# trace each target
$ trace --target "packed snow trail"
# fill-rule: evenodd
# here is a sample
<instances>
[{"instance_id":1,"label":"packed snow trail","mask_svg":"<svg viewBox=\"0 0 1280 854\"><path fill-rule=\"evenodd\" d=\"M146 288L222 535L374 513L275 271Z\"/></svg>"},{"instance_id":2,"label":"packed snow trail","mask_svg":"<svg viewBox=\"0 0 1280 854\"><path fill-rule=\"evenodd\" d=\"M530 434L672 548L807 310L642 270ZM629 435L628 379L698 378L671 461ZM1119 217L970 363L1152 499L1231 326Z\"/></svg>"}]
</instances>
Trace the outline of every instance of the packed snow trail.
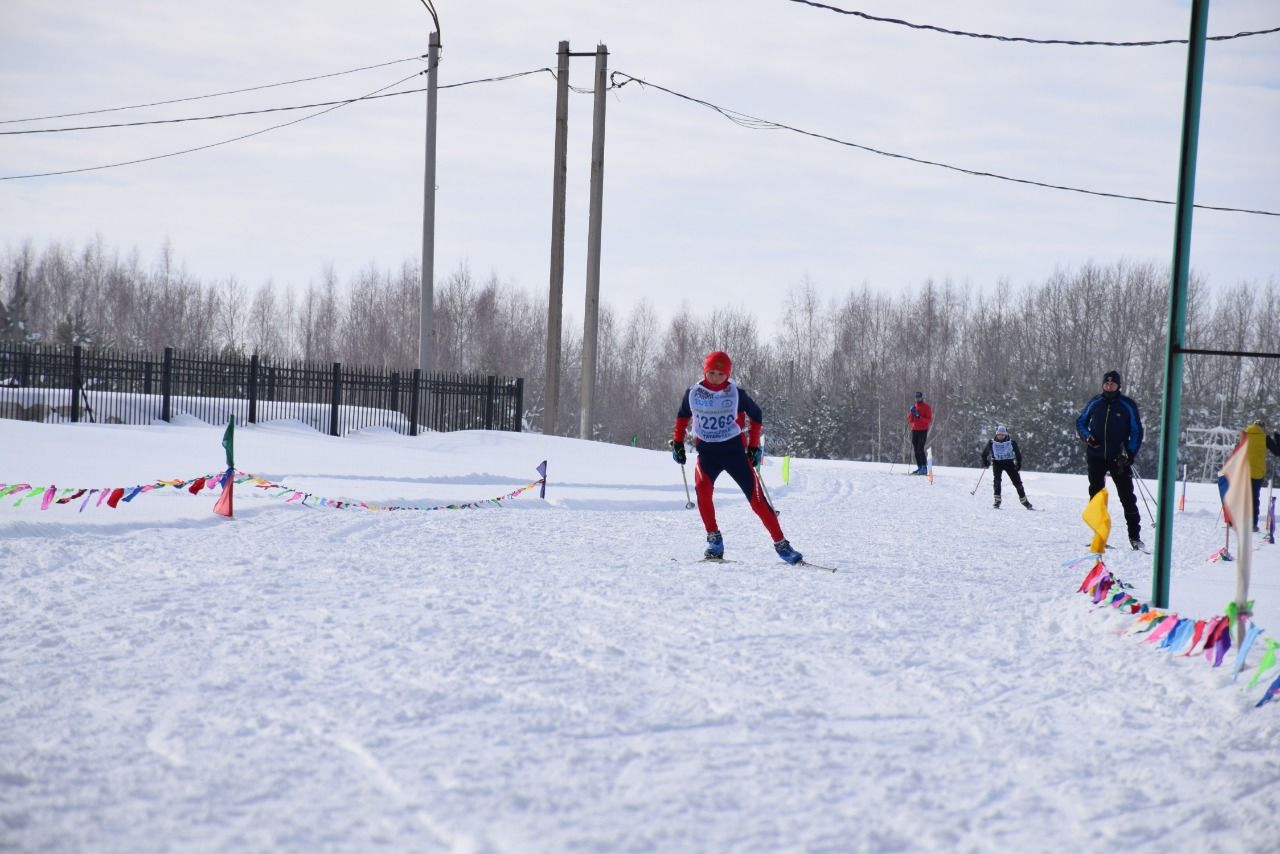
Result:
<instances>
[{"instance_id":1,"label":"packed snow trail","mask_svg":"<svg viewBox=\"0 0 1280 854\"><path fill-rule=\"evenodd\" d=\"M468 500L509 490L541 459L551 460L548 502L522 496L506 510L380 513L300 508L245 490L233 522L212 517L210 496L152 494L116 511L0 509L0 843L23 850L752 850L1043 850L1048 839L1061 850L1273 850L1280 802L1279 716L1198 657L1175 659L1126 635L1133 622L1074 593L1087 568L1060 567L1085 551L1083 476L1026 474L1028 497L1047 512L991 511L989 494L969 495L974 470L940 468L934 484L867 464L794 460L790 485L765 468L787 535L808 558L840 568L836 574L805 572L781 563L739 491L724 482L716 496L729 564L695 564L705 540L668 454L543 437L475 433L407 439L373 434L335 441L302 430L261 427L236 436L240 465L323 493L407 501ZM13 474L35 478L36 460L62 483L163 476L219 449L214 428L39 428L0 420L0 441L33 450ZM1194 487L1174 534L1181 561L1172 589L1201 617L1218 612L1234 590L1233 568L1202 561L1221 541L1211 502ZM1260 625L1280 629L1276 552L1258 550L1254 586ZM1107 564L1144 594L1151 559L1121 550Z\"/></svg>"}]
</instances>

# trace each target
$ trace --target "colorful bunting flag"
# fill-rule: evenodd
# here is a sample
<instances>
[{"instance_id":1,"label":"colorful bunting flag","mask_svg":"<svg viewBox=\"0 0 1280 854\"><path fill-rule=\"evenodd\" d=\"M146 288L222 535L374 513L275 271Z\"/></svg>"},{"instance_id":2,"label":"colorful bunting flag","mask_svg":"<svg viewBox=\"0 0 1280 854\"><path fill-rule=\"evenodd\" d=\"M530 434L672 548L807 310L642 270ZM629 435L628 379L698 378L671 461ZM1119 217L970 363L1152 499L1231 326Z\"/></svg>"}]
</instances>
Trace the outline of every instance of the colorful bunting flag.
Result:
<instances>
[{"instance_id":1,"label":"colorful bunting flag","mask_svg":"<svg viewBox=\"0 0 1280 854\"><path fill-rule=\"evenodd\" d=\"M1250 690L1254 688L1262 675L1266 671L1276 664L1277 656L1277 647L1280 646L1280 641L1273 639L1268 639L1268 647L1259 663L1257 671L1248 686Z\"/></svg>"},{"instance_id":2,"label":"colorful bunting flag","mask_svg":"<svg viewBox=\"0 0 1280 854\"><path fill-rule=\"evenodd\" d=\"M1278 677L1270 686L1255 707L1260 707L1266 704L1276 697L1280 692L1280 677Z\"/></svg>"},{"instance_id":3,"label":"colorful bunting flag","mask_svg":"<svg viewBox=\"0 0 1280 854\"><path fill-rule=\"evenodd\" d=\"M1250 623L1245 638L1238 651L1231 681L1235 682L1241 670L1249 651L1257 638L1263 631L1254 623Z\"/></svg>"}]
</instances>

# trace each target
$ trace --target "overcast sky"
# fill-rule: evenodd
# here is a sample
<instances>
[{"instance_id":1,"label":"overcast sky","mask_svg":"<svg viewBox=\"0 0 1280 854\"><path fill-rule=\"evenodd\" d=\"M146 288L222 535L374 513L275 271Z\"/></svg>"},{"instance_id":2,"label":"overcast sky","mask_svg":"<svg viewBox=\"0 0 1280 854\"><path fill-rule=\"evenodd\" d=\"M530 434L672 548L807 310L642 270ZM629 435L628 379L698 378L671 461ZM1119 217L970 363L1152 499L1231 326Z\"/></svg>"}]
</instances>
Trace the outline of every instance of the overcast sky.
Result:
<instances>
[{"instance_id":1,"label":"overcast sky","mask_svg":"<svg viewBox=\"0 0 1280 854\"><path fill-rule=\"evenodd\" d=\"M1032 45L966 38L851 17L785 0L550 0L437 0L444 46L439 85L553 66L559 40L582 52L606 43L612 69L727 108L881 150L1034 181L1167 200L1175 198L1187 46L1127 48ZM864 284L890 294L947 278L986 290L1002 277L1019 286L1089 261L1171 262L1174 207L1090 196L964 175L778 130L745 129L696 104L633 83L608 94L601 299L625 311L644 296L665 316L684 302L700 313L721 302L752 308L764 321L779 311L785 291L806 278L832 299ZM197 153L99 171L0 182L0 243L102 240L151 262L166 239L194 276L303 287L331 263L342 281L368 264L391 268L420 257L425 95L414 94L351 105L290 127ZM323 74L425 54L432 20L420 0L226 0L208 3L5 0L0 5L0 119L8 120L179 98ZM440 91L436 260L437 282L462 264L535 293L548 283L555 85L546 73ZM1207 53L1196 198L1201 204L1280 211L1280 33L1211 43ZM1187 38L1190 0L1082 0L1066 5L994 0L979 3L833 0L845 9L965 31L1072 40L1146 40ZM0 137L0 176L84 168L206 145L306 115L303 111L154 126ZM310 83L158 107L0 126L0 131L195 116L357 97L386 86L425 67L416 60ZM1280 217L1196 211L1192 266L1215 286L1267 281L1280 274ZM581 318L585 273L592 96L571 95L565 307ZM1280 26L1276 0L1218 0L1210 8L1210 36ZM574 58L570 82L589 89L594 60ZM398 88L426 86L418 76Z\"/></svg>"}]
</instances>

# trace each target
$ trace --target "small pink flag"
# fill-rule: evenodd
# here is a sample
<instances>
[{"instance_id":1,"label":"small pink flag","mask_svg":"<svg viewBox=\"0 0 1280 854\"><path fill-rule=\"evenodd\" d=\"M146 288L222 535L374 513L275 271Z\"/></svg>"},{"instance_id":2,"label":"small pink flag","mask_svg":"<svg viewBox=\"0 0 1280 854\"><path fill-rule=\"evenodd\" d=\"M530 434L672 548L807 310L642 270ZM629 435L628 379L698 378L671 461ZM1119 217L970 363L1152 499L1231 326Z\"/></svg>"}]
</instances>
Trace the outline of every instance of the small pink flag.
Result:
<instances>
[{"instance_id":1,"label":"small pink flag","mask_svg":"<svg viewBox=\"0 0 1280 854\"><path fill-rule=\"evenodd\" d=\"M233 470L229 467L223 479L223 490L213 509L214 514L222 515L228 518L233 518L233 495L234 483Z\"/></svg>"}]
</instances>

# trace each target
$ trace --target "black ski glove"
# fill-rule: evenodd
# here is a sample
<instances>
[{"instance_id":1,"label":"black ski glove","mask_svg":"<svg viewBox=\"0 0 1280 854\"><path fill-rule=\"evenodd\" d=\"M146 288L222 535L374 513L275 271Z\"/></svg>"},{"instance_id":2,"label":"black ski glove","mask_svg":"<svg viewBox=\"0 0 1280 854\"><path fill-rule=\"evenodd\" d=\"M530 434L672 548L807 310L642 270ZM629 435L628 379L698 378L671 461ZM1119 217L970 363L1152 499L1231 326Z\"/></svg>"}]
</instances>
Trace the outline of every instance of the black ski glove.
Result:
<instances>
[{"instance_id":1,"label":"black ski glove","mask_svg":"<svg viewBox=\"0 0 1280 854\"><path fill-rule=\"evenodd\" d=\"M667 443L672 453L672 457L675 462L681 465L685 465L687 460L686 451L683 443L677 442L674 438Z\"/></svg>"},{"instance_id":2,"label":"black ski glove","mask_svg":"<svg viewBox=\"0 0 1280 854\"><path fill-rule=\"evenodd\" d=\"M762 457L762 451L760 447L757 446L747 447L747 454L749 462L753 468L757 468L760 466Z\"/></svg>"},{"instance_id":3,"label":"black ski glove","mask_svg":"<svg viewBox=\"0 0 1280 854\"><path fill-rule=\"evenodd\" d=\"M1094 448L1099 447L1101 443L1099 441L1095 436L1089 435L1085 441L1088 446Z\"/></svg>"},{"instance_id":4,"label":"black ski glove","mask_svg":"<svg viewBox=\"0 0 1280 854\"><path fill-rule=\"evenodd\" d=\"M916 407L912 406L910 410L909 409L910 414L914 417L919 417L919 413Z\"/></svg>"},{"instance_id":5,"label":"black ski glove","mask_svg":"<svg viewBox=\"0 0 1280 854\"><path fill-rule=\"evenodd\" d=\"M1125 453L1122 453L1116 460L1117 471L1127 475L1132 475L1132 457Z\"/></svg>"}]
</instances>

